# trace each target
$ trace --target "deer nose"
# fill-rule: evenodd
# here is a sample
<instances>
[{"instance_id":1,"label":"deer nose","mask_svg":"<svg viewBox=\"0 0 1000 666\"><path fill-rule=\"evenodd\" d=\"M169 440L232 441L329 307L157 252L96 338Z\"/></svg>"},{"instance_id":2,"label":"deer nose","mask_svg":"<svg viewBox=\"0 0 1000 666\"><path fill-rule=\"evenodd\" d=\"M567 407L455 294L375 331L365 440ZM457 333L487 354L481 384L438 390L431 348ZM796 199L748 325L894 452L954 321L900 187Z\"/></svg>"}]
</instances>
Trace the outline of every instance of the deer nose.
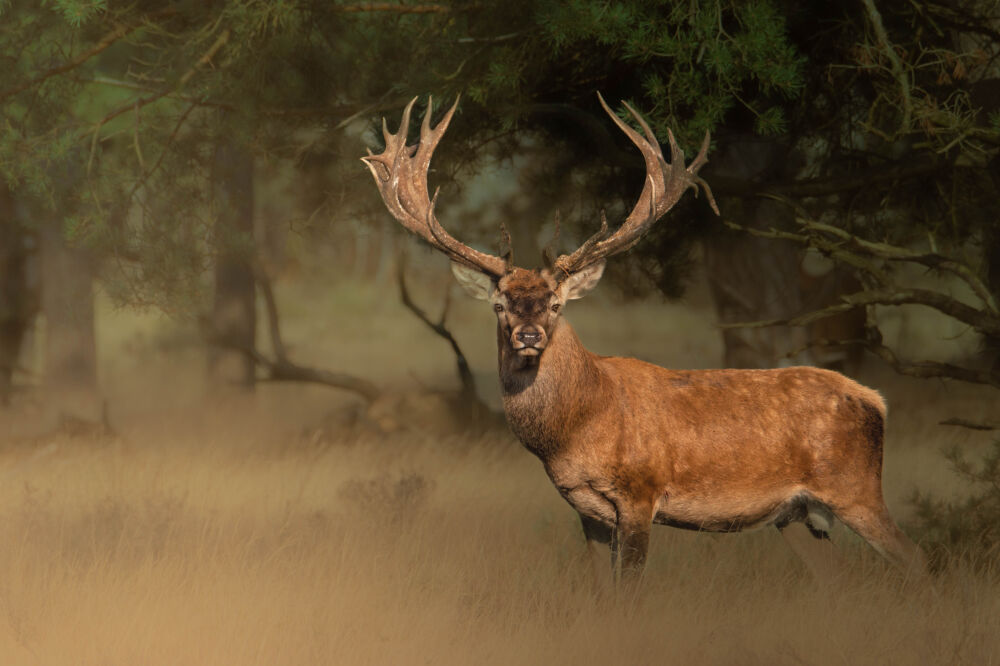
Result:
<instances>
[{"instance_id":1,"label":"deer nose","mask_svg":"<svg viewBox=\"0 0 1000 666\"><path fill-rule=\"evenodd\" d=\"M542 339L541 332L536 330L520 330L516 336L518 341L523 343L528 346L534 346Z\"/></svg>"}]
</instances>

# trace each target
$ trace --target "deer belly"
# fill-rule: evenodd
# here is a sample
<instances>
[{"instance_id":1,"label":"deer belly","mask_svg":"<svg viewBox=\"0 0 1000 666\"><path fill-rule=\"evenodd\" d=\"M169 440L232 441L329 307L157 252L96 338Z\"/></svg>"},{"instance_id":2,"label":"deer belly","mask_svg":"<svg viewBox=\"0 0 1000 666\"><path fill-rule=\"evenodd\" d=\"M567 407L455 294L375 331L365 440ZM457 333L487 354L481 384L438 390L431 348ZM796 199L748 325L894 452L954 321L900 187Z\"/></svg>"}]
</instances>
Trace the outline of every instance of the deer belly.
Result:
<instances>
[{"instance_id":1,"label":"deer belly","mask_svg":"<svg viewBox=\"0 0 1000 666\"><path fill-rule=\"evenodd\" d=\"M735 532L757 528L784 520L790 512L796 512L799 502L790 502L787 494L776 498L742 498L738 499L672 496L663 495L656 505L653 522L678 528L714 532Z\"/></svg>"}]
</instances>

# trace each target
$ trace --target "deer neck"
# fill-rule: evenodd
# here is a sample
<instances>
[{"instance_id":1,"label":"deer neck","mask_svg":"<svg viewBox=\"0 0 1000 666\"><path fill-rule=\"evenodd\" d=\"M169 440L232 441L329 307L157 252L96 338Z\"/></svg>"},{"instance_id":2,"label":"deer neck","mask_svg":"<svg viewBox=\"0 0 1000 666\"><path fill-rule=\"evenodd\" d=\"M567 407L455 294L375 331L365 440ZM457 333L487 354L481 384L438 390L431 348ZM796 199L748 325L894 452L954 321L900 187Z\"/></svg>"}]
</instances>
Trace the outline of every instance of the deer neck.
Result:
<instances>
[{"instance_id":1,"label":"deer neck","mask_svg":"<svg viewBox=\"0 0 1000 666\"><path fill-rule=\"evenodd\" d=\"M598 386L607 379L596 362L598 356L586 350L568 322L561 319L550 336L545 350L535 361L518 356L498 327L499 369L503 401L507 419L512 429L526 447L544 460L564 446L590 408L590 404L601 392Z\"/></svg>"}]
</instances>

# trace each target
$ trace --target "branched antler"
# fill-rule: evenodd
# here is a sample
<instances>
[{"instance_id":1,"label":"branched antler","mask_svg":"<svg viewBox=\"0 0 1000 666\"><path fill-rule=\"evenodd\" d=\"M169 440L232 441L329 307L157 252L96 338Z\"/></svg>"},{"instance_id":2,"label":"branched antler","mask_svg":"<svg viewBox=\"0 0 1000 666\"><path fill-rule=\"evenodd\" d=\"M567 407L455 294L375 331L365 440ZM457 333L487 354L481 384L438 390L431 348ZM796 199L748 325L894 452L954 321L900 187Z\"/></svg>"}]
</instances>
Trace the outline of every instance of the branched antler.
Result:
<instances>
[{"instance_id":1,"label":"branched antler","mask_svg":"<svg viewBox=\"0 0 1000 666\"><path fill-rule=\"evenodd\" d=\"M421 126L419 143L416 147L406 145L410 116L417 98L413 98L405 109L396 134L389 133L384 118L382 128L386 149L378 155L370 153L361 159L367 165L373 176L388 210L406 228L455 261L496 277L502 276L508 268L508 262L503 258L478 251L456 240L440 225L434 214L438 192L431 198L428 191L427 176L433 152L447 129L458 105L458 98L435 128L430 125L433 108L432 98L428 100L428 107Z\"/></svg>"},{"instance_id":2,"label":"branched antler","mask_svg":"<svg viewBox=\"0 0 1000 666\"><path fill-rule=\"evenodd\" d=\"M688 189L703 190L713 210L719 212L710 188L697 172L707 163L707 153L711 137L707 132L698 155L686 167L684 154L669 129L668 136L672 161L667 165L660 146L647 122L627 103L622 103L642 129L645 136L641 135L617 116L600 95L598 95L601 105L615 123L640 150L645 160L647 175L643 189L634 208L617 230L610 232L603 211L601 229L570 255L560 255L553 263L556 269L567 276L597 261L632 248L658 219L673 207Z\"/></svg>"},{"instance_id":3,"label":"branched antler","mask_svg":"<svg viewBox=\"0 0 1000 666\"><path fill-rule=\"evenodd\" d=\"M384 152L362 158L372 174L388 209L403 226L455 261L498 279L514 268L507 229L502 230L506 249L502 257L479 252L456 240L440 225L434 214L437 192L430 198L427 183L427 175L433 151L446 130L457 107L458 99L435 128L431 127L432 104L430 100L422 123L419 144L415 147L405 145L410 117L416 98L405 107L399 128L395 134L389 132L383 118ZM702 189L716 214L718 209L708 185L697 173L706 164L710 138L707 132L698 155L686 167L684 154L668 130L672 161L667 163L653 132L643 118L629 104L624 104L646 135L641 135L620 119L598 94L601 105L615 123L641 151L645 160L647 175L643 189L633 210L617 230L610 232L603 211L601 229L572 253L553 259L546 255L546 262L560 281L596 262L632 248L652 225L672 208L688 189Z\"/></svg>"}]
</instances>

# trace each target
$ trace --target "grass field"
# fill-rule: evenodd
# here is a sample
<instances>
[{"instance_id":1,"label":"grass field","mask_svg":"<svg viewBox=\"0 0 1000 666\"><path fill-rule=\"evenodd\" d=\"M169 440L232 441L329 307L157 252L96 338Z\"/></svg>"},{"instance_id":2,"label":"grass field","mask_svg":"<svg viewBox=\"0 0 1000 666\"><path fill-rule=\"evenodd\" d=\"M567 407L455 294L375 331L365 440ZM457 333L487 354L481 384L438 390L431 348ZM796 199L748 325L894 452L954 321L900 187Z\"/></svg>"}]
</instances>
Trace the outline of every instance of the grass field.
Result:
<instances>
[{"instance_id":1,"label":"grass field","mask_svg":"<svg viewBox=\"0 0 1000 666\"><path fill-rule=\"evenodd\" d=\"M264 386L255 397L206 401L196 352L183 352L184 333L155 320L108 314L102 329L102 378L119 438L32 437L33 415L45 409L30 397L0 418L0 664L12 664L773 664L1000 664L1000 569L982 561L975 568L957 558L939 575L934 590L907 584L854 536L838 526L833 538L850 567L835 587L816 584L773 530L734 535L710 535L656 528L642 594L631 606L592 597L577 518L551 486L539 464L504 431L473 438L413 431L384 436L350 430L318 439L303 431L330 411L347 410L353 399L322 388ZM386 298L365 287L326 294L337 318L320 315L322 300L304 297L287 310L288 338L298 359L361 373L399 390L454 382L449 350ZM868 380L886 394L891 406L884 481L889 507L904 526L913 514L907 499L916 487L946 496L962 493L938 452L954 443L976 452L989 437L935 425L946 416L983 417L996 407L989 394L941 384L907 382L876 371ZM707 311L679 306L616 305L615 327L607 327L607 302L599 297L568 312L585 343L602 352L631 354L679 366L709 366L719 347ZM495 400L492 316L476 304L456 300L452 327L467 349L487 397Z\"/></svg>"}]
</instances>

